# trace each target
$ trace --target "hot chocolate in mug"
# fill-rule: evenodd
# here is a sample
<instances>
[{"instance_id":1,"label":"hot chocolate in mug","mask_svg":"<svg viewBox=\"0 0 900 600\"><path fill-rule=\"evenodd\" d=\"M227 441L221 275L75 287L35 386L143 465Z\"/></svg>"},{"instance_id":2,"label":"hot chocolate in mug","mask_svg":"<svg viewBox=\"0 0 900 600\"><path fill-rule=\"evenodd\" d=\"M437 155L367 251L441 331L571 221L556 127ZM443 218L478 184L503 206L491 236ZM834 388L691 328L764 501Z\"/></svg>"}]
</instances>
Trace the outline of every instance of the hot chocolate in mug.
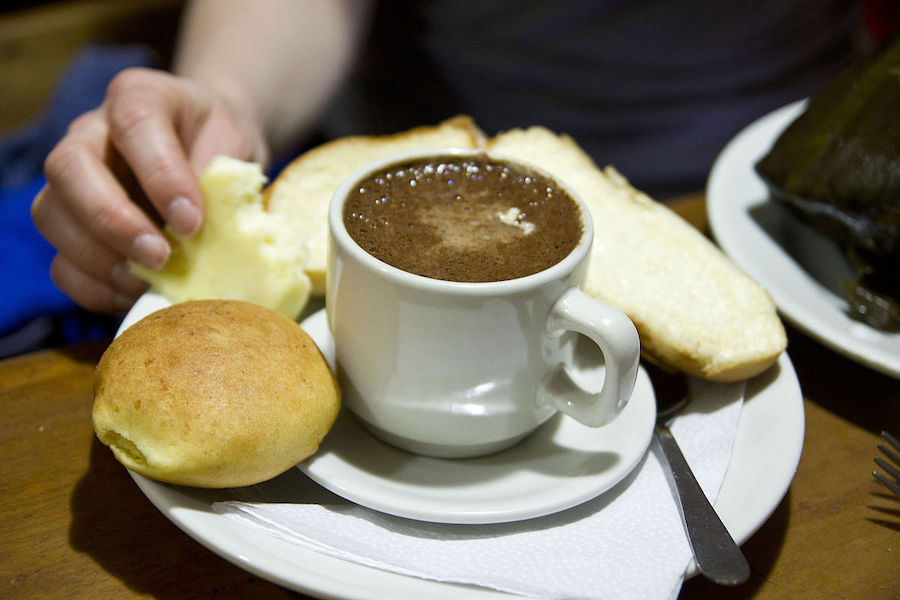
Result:
<instances>
[{"instance_id":1,"label":"hot chocolate in mug","mask_svg":"<svg viewBox=\"0 0 900 600\"><path fill-rule=\"evenodd\" d=\"M537 168L489 152L441 149L392 156L368 165L344 181L329 206L330 245L326 279L326 305L344 404L377 438L414 453L442 457L470 457L509 448L560 411L589 426L601 426L615 419L631 395L640 361L638 331L625 315L579 290L593 238L592 220L585 205L570 188ZM598 346L605 369L601 380L585 378L574 348L582 335Z\"/></svg>"}]
</instances>

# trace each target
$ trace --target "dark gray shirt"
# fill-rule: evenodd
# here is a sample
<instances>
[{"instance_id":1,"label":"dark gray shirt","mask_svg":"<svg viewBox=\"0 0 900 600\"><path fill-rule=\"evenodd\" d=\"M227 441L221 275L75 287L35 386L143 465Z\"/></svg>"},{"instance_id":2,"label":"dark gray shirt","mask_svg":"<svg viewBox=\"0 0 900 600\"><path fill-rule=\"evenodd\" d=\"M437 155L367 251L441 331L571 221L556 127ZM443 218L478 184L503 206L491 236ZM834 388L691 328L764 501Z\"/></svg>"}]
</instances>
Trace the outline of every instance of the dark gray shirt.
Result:
<instances>
[{"instance_id":1,"label":"dark gray shirt","mask_svg":"<svg viewBox=\"0 0 900 600\"><path fill-rule=\"evenodd\" d=\"M813 93L833 77L838 70L867 50L856 3L844 0L428 0L382 2L376 11L371 33L353 80L326 120L330 137L358 133L389 133L466 112L490 135L505 129L537 124L572 135L601 165L613 164L640 189L660 197L701 189L716 154L739 129L770 110Z\"/></svg>"}]
</instances>

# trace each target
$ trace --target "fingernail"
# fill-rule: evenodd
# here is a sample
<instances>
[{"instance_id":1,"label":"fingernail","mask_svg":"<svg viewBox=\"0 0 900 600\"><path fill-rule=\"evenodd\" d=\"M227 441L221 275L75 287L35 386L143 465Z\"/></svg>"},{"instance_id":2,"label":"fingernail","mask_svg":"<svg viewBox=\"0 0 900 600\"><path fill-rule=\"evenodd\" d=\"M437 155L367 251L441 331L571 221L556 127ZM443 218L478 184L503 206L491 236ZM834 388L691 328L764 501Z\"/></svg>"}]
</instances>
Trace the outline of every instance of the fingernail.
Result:
<instances>
[{"instance_id":1,"label":"fingernail","mask_svg":"<svg viewBox=\"0 0 900 600\"><path fill-rule=\"evenodd\" d=\"M140 235L133 241L130 253L130 257L139 264L151 269L158 269L165 265L171 251L169 245L165 239L158 235L150 233L145 233Z\"/></svg>"},{"instance_id":2,"label":"fingernail","mask_svg":"<svg viewBox=\"0 0 900 600\"><path fill-rule=\"evenodd\" d=\"M190 200L183 197L179 197L172 201L168 207L168 215L166 220L174 232L183 236L189 236L195 233L199 229L201 217L199 212Z\"/></svg>"}]
</instances>

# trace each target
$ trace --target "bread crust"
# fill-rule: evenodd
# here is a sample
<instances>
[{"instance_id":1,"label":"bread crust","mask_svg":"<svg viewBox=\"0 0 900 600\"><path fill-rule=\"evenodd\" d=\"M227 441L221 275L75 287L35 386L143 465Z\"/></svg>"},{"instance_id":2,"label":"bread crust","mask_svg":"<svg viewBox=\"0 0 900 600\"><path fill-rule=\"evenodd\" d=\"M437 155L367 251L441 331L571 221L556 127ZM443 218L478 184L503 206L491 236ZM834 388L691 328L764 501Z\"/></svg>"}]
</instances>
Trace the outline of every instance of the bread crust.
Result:
<instances>
[{"instance_id":1,"label":"bread crust","mask_svg":"<svg viewBox=\"0 0 900 600\"><path fill-rule=\"evenodd\" d=\"M127 468L148 477L175 484L213 488L251 485L279 475L313 453L332 425L340 408L340 394L335 378L315 344L295 322L271 310L246 302L227 300L202 300L177 304L149 315L122 333L107 349L96 368L93 422L97 436Z\"/></svg>"}]
</instances>

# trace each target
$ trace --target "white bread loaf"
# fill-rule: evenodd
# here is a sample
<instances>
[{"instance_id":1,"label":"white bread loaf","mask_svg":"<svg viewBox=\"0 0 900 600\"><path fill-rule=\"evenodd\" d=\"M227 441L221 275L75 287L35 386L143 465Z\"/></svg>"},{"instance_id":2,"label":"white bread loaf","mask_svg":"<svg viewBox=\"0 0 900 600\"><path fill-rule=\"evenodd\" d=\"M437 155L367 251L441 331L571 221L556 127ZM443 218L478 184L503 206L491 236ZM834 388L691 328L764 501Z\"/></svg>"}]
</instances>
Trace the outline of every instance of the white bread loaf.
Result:
<instances>
[{"instance_id":1,"label":"white bread loaf","mask_svg":"<svg viewBox=\"0 0 900 600\"><path fill-rule=\"evenodd\" d=\"M753 376L771 365L786 347L786 335L772 300L765 290L733 264L713 243L672 211L630 186L626 179L610 166L601 171L571 137L554 133L540 126L503 132L489 142L488 149L540 167L567 183L587 203L594 222L594 239L584 291L627 314L639 330L643 356L660 365L716 381L734 381Z\"/></svg>"},{"instance_id":2,"label":"white bread loaf","mask_svg":"<svg viewBox=\"0 0 900 600\"><path fill-rule=\"evenodd\" d=\"M306 271L312 282L313 293L324 294L328 236L327 211L332 196L342 181L358 169L375 160L400 152L439 147L478 148L484 146L485 138L472 119L465 116L457 116L433 126L421 126L408 131L386 136L352 136L326 143L306 152L288 164L264 192L264 202L270 212L283 215L292 223L297 237L306 241L308 256Z\"/></svg>"},{"instance_id":3,"label":"white bread loaf","mask_svg":"<svg viewBox=\"0 0 900 600\"><path fill-rule=\"evenodd\" d=\"M146 316L119 335L104 353L96 368L93 423L96 434L122 464L141 475L175 484L214 488L242 486L261 482L284 472L314 452L334 422L340 406L340 393L334 377L316 345L295 322L273 311L252 303L223 300L207 300L176 304Z\"/></svg>"},{"instance_id":4,"label":"white bread loaf","mask_svg":"<svg viewBox=\"0 0 900 600\"><path fill-rule=\"evenodd\" d=\"M730 261L713 243L669 209L630 186L611 166L602 171L571 137L539 127L506 131L488 141L469 117L458 117L432 127L422 127L390 136L342 138L311 150L290 163L264 193L269 210L291 219L297 232L308 240L310 259L307 269L316 292L323 292L327 241L327 208L333 194L343 178L370 161L401 151L432 147L484 148L535 165L569 184L588 204L596 228L585 291L628 314L639 330L644 357L665 368L719 381L733 381L753 376L771 365L786 347L786 335L769 295Z\"/></svg>"}]
</instances>

